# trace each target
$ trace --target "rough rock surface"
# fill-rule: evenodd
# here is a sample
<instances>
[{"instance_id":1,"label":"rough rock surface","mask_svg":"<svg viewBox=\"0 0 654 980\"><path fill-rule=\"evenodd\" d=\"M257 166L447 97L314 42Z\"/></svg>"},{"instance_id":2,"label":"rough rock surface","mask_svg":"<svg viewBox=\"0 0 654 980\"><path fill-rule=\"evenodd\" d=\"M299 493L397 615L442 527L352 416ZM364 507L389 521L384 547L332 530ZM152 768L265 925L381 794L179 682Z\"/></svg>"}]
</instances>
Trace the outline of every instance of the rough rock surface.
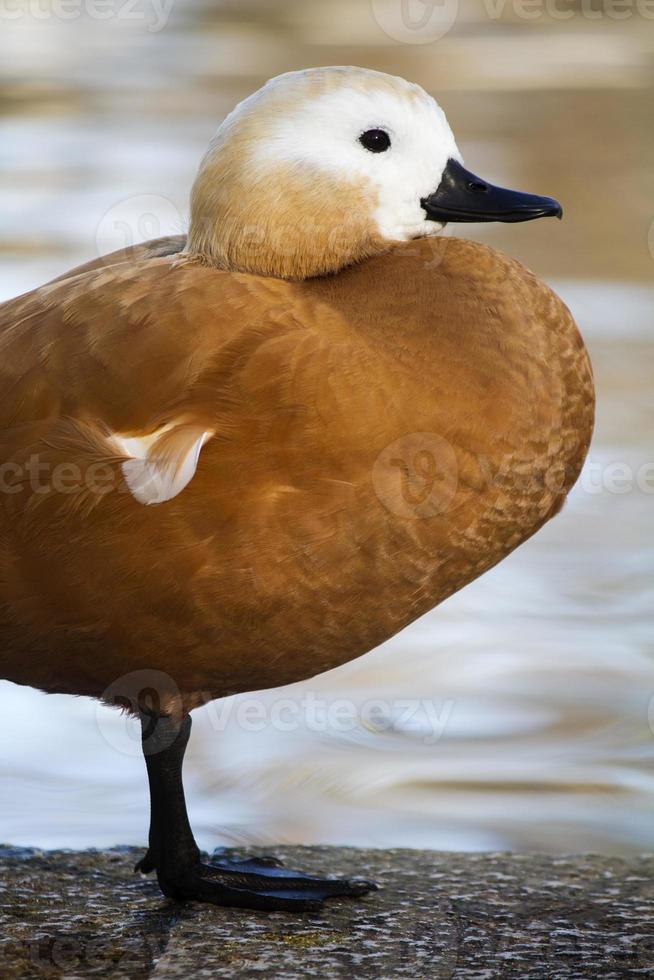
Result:
<instances>
[{"instance_id":1,"label":"rough rock surface","mask_svg":"<svg viewBox=\"0 0 654 980\"><path fill-rule=\"evenodd\" d=\"M130 848L77 852L0 848L0 978L30 977L121 977L135 978L270 977L282 980L304 977L446 978L490 980L497 978L591 978L654 977L654 855L626 860L589 856L563 858L532 855L438 853L418 850L366 850L325 847L281 847L266 849L301 870L374 877L382 888L360 900L331 900L318 915L270 914L174 903L162 897L154 880L131 873L141 852Z\"/></svg>"}]
</instances>

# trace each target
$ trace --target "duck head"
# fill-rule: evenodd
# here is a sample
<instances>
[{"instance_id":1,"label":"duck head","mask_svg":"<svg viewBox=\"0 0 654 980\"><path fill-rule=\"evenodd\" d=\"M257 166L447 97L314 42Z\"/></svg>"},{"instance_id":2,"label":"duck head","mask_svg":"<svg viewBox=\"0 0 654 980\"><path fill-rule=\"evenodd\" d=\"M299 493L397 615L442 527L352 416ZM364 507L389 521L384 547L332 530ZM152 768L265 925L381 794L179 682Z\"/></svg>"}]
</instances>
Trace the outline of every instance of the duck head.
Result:
<instances>
[{"instance_id":1,"label":"duck head","mask_svg":"<svg viewBox=\"0 0 654 980\"><path fill-rule=\"evenodd\" d=\"M188 251L221 268L295 279L328 274L408 240L439 234L448 222L523 221L545 216L561 216L561 208L554 199L497 188L466 170L443 110L420 86L383 73L354 67L330 67L291 72L273 79L237 106L221 125L203 160L192 192Z\"/></svg>"}]
</instances>

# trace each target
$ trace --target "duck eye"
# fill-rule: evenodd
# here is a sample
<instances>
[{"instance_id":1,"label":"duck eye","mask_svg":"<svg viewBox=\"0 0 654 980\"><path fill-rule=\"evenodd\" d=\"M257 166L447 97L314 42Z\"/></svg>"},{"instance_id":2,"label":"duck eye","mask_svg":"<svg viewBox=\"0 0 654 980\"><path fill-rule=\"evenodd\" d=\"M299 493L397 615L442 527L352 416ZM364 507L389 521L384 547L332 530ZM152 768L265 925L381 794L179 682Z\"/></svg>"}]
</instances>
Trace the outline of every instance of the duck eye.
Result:
<instances>
[{"instance_id":1,"label":"duck eye","mask_svg":"<svg viewBox=\"0 0 654 980\"><path fill-rule=\"evenodd\" d=\"M381 129L372 129L365 132L359 137L359 141L364 148L374 153L380 153L385 151L391 146L391 141L388 133Z\"/></svg>"}]
</instances>

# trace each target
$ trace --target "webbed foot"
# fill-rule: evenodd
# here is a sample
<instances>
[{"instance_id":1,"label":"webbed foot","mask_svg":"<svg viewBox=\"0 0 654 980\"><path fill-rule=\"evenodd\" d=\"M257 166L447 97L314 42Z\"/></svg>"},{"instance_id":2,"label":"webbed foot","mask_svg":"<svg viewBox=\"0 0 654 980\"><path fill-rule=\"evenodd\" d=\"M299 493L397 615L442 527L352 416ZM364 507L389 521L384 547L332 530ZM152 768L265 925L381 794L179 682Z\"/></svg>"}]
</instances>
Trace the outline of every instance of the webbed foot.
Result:
<instances>
[{"instance_id":1,"label":"webbed foot","mask_svg":"<svg viewBox=\"0 0 654 980\"><path fill-rule=\"evenodd\" d=\"M172 877L158 873L160 888L168 897L179 900L196 900L218 905L273 911L296 911L301 912L318 910L325 899L339 896L358 897L378 888L373 882L354 879L324 878L286 869L276 858L253 858L240 860L217 856L209 864L199 863Z\"/></svg>"}]
</instances>

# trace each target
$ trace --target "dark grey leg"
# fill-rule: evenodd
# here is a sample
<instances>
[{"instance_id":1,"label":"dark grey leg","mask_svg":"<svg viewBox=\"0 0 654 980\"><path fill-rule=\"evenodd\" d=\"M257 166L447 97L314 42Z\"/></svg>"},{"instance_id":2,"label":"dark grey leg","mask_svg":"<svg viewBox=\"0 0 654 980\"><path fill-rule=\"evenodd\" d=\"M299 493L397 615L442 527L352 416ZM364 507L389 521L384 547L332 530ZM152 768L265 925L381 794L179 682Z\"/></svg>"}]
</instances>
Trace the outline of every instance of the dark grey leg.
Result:
<instances>
[{"instance_id":1,"label":"dark grey leg","mask_svg":"<svg viewBox=\"0 0 654 980\"><path fill-rule=\"evenodd\" d=\"M245 861L214 859L210 864L203 863L188 820L182 780L182 764L191 729L191 719L188 714L178 726L170 716L141 713L142 741L150 788L151 816L148 852L135 868L145 873L155 870L162 892L171 899L205 901L213 904L265 910L307 911L319 909L324 899L336 896L360 896L376 887L374 883L358 880L321 878L287 870L275 859L252 859Z\"/></svg>"}]
</instances>

